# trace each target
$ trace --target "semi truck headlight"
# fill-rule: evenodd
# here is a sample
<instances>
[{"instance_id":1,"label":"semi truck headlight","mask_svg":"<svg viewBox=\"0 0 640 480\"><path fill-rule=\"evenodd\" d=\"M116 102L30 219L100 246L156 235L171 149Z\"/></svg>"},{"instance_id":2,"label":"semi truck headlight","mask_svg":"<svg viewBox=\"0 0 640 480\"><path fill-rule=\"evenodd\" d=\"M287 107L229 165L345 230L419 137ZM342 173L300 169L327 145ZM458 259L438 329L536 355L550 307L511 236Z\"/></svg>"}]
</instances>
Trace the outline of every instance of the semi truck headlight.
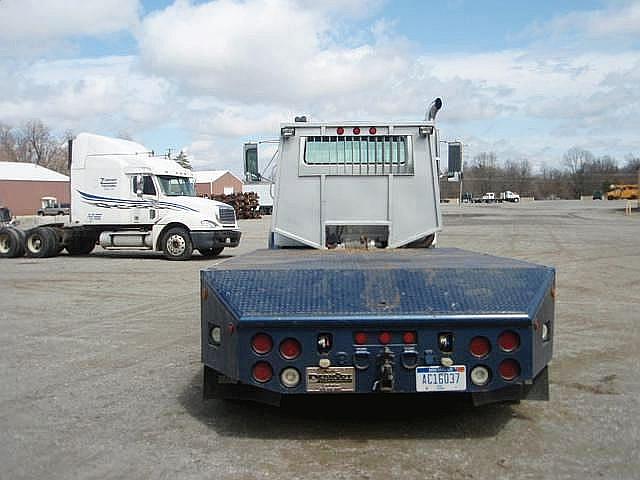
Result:
<instances>
[{"instance_id":1,"label":"semi truck headlight","mask_svg":"<svg viewBox=\"0 0 640 480\"><path fill-rule=\"evenodd\" d=\"M490 379L490 374L488 368L481 366L477 366L472 369L470 374L471 380L475 385L480 386L486 385Z\"/></svg>"},{"instance_id":2,"label":"semi truck headlight","mask_svg":"<svg viewBox=\"0 0 640 480\"><path fill-rule=\"evenodd\" d=\"M216 228L220 226L219 224L214 221L204 219L206 220L202 220L201 223L202 225Z\"/></svg>"},{"instance_id":3,"label":"semi truck headlight","mask_svg":"<svg viewBox=\"0 0 640 480\"><path fill-rule=\"evenodd\" d=\"M281 373L280 378L283 385L288 388L292 388L297 386L300 381L300 373L295 368L289 367L284 369Z\"/></svg>"}]
</instances>

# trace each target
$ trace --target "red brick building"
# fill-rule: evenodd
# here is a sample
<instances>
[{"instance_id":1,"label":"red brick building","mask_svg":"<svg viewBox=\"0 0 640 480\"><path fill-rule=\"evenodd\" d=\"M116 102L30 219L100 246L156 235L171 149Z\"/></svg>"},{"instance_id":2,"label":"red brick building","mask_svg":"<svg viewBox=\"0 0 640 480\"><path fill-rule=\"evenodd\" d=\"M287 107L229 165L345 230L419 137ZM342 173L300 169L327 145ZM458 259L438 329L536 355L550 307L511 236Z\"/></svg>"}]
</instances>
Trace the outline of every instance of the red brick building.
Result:
<instances>
[{"instance_id":1,"label":"red brick building","mask_svg":"<svg viewBox=\"0 0 640 480\"><path fill-rule=\"evenodd\" d=\"M194 171L197 195L215 195L237 193L242 193L243 181L228 170L212 170L210 171Z\"/></svg>"},{"instance_id":2,"label":"red brick building","mask_svg":"<svg viewBox=\"0 0 640 480\"><path fill-rule=\"evenodd\" d=\"M48 169L31 163L13 162L0 162L0 205L9 208L13 215L35 215L41 204L41 198L47 196L56 197L59 203L70 203L70 188L69 177Z\"/></svg>"}]
</instances>

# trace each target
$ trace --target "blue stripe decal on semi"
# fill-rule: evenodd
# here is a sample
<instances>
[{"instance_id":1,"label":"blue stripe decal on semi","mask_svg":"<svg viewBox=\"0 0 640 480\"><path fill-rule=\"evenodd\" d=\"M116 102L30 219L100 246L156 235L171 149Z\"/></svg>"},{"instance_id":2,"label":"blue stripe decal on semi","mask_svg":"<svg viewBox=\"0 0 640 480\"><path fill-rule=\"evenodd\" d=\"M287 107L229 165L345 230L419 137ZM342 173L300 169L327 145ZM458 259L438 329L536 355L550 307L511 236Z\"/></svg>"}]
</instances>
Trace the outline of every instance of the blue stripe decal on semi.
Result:
<instances>
[{"instance_id":1,"label":"blue stripe decal on semi","mask_svg":"<svg viewBox=\"0 0 640 480\"><path fill-rule=\"evenodd\" d=\"M198 212L198 210L182 205L168 202L164 202L149 200L136 200L122 199L98 196L77 190L84 201L99 207L106 208L130 209L135 208L165 208L175 210Z\"/></svg>"}]
</instances>

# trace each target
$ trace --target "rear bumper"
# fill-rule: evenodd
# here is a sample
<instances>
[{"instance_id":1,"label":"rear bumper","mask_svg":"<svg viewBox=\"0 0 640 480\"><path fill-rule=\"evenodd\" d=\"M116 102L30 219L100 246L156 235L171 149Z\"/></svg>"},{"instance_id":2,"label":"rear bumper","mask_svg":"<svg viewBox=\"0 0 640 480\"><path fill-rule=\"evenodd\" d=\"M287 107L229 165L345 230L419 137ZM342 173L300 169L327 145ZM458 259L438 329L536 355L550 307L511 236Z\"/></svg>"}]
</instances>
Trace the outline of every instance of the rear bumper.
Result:
<instances>
[{"instance_id":1,"label":"rear bumper","mask_svg":"<svg viewBox=\"0 0 640 480\"><path fill-rule=\"evenodd\" d=\"M241 236L241 232L236 230L212 230L210 231L191 231L190 233L194 248L199 250L202 249L208 249L224 247L237 247L239 244Z\"/></svg>"}]
</instances>

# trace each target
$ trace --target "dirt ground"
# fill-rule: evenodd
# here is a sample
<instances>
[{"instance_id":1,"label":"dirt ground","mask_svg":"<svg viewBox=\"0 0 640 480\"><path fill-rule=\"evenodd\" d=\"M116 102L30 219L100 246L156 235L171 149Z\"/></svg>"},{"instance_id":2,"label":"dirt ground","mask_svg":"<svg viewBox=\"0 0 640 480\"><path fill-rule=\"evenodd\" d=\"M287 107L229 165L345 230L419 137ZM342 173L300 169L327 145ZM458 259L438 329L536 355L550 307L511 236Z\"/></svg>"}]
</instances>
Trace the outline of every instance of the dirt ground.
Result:
<instances>
[{"instance_id":1,"label":"dirt ground","mask_svg":"<svg viewBox=\"0 0 640 480\"><path fill-rule=\"evenodd\" d=\"M401 478L470 479L503 478L640 478L640 212L625 218L623 202L559 201L500 205L446 205L440 246L452 246L552 265L557 268L558 282L554 359L551 365L551 401L474 407L465 402L381 398L370 403L301 401L282 408L201 400L199 270L219 260L196 258L189 262L169 262L152 253L97 251L85 258L17 259L0 261L0 479L42 478L53 479L93 478L358 479ZM239 248L224 252L223 258L266 246L269 219L242 221L243 239Z\"/></svg>"}]
</instances>

